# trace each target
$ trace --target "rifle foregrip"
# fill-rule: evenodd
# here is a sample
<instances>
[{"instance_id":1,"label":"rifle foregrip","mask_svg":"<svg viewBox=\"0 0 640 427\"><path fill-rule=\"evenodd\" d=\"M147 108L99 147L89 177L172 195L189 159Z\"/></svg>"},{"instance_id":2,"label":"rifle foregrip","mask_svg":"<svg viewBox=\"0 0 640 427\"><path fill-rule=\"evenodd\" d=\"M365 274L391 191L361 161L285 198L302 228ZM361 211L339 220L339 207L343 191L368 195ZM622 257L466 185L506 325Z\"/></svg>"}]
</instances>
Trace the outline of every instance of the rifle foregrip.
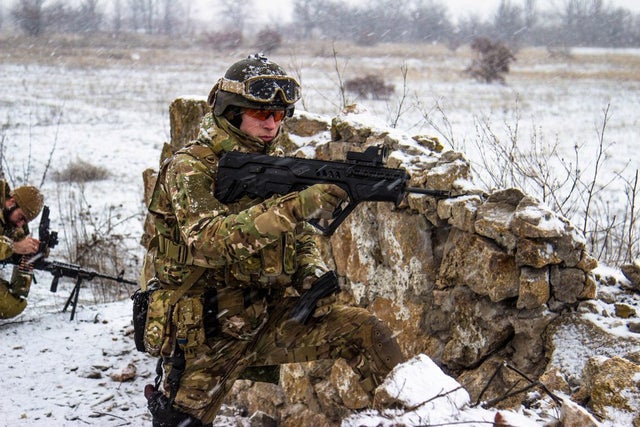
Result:
<instances>
[{"instance_id":1,"label":"rifle foregrip","mask_svg":"<svg viewBox=\"0 0 640 427\"><path fill-rule=\"evenodd\" d=\"M318 300L329 296L339 291L340 289L337 276L334 271L329 271L315 281L310 289L301 296L299 301L293 309L290 318L302 324L305 324L313 313L317 305Z\"/></svg>"},{"instance_id":2,"label":"rifle foregrip","mask_svg":"<svg viewBox=\"0 0 640 427\"><path fill-rule=\"evenodd\" d=\"M59 276L55 275L54 276L51 283L50 290L52 292L57 292L58 283L59 279Z\"/></svg>"}]
</instances>

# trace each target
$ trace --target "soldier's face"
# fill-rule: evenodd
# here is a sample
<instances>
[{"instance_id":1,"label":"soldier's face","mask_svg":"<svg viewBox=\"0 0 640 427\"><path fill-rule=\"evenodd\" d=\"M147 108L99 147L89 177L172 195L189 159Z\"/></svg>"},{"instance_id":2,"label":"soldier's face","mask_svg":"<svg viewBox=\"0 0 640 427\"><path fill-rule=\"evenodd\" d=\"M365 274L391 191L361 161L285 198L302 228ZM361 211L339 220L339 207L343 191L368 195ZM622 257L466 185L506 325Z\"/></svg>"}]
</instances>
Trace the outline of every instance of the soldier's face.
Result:
<instances>
[{"instance_id":1,"label":"soldier's face","mask_svg":"<svg viewBox=\"0 0 640 427\"><path fill-rule=\"evenodd\" d=\"M24 213L20 207L13 212L12 213L10 217L10 222L12 223L18 228L22 227L27 224L27 221L25 216Z\"/></svg>"},{"instance_id":2,"label":"soldier's face","mask_svg":"<svg viewBox=\"0 0 640 427\"><path fill-rule=\"evenodd\" d=\"M243 111L242 116L242 121L240 126L240 130L249 135L260 139L266 143L270 142L276 137L284 116L284 110L250 110L248 109Z\"/></svg>"}]
</instances>

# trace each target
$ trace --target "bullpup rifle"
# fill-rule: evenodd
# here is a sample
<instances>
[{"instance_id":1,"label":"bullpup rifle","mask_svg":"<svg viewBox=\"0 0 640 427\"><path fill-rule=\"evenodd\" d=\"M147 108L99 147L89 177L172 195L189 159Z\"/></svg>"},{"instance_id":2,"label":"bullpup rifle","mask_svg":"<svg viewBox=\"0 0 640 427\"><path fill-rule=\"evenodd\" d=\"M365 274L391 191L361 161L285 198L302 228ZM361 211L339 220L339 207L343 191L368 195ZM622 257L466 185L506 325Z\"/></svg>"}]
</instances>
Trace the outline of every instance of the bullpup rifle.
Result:
<instances>
[{"instance_id":1,"label":"bullpup rifle","mask_svg":"<svg viewBox=\"0 0 640 427\"><path fill-rule=\"evenodd\" d=\"M408 187L410 176L404 169L388 168L383 166L386 156L386 147L370 146L363 152L348 151L346 161L327 161L289 157L277 157L261 154L233 151L224 153L218 163L218 175L214 196L223 203L232 203L245 196L265 199L275 194L282 195L297 191L318 183L330 183L338 185L348 193L349 200L346 206L340 206L334 211L333 218L326 224L317 219L308 221L326 235L331 235L359 203L366 201L392 202L398 205L407 193L418 193L440 198L448 198L452 196L450 191Z\"/></svg>"}]
</instances>

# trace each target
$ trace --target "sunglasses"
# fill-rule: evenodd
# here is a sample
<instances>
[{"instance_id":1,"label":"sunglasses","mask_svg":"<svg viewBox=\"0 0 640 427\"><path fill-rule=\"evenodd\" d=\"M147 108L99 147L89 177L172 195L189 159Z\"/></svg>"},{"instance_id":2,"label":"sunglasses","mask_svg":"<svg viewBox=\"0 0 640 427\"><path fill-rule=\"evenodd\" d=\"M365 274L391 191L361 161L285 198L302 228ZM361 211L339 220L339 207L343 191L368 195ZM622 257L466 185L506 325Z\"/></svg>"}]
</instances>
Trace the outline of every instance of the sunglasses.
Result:
<instances>
[{"instance_id":1,"label":"sunglasses","mask_svg":"<svg viewBox=\"0 0 640 427\"><path fill-rule=\"evenodd\" d=\"M283 120L286 114L286 110L264 110L248 109L244 109L243 113L255 119L262 121L266 121L269 117L273 116L274 122L279 122Z\"/></svg>"},{"instance_id":2,"label":"sunglasses","mask_svg":"<svg viewBox=\"0 0 640 427\"><path fill-rule=\"evenodd\" d=\"M241 95L246 98L253 101L265 103L274 101L279 92L282 97L287 103L292 104L298 101L301 96L301 91L299 83L294 78L287 76L276 76L263 75L250 78L242 82L221 78L218 83L221 90Z\"/></svg>"}]
</instances>

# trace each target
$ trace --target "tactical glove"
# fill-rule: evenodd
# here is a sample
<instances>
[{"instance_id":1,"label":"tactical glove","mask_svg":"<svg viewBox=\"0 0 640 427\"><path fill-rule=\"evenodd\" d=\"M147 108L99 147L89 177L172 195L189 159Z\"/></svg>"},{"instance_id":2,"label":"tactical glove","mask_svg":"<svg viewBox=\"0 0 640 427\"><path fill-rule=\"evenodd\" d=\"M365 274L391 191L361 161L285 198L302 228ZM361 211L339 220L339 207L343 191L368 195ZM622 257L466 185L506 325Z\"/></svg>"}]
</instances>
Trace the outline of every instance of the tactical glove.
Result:
<instances>
[{"instance_id":1,"label":"tactical glove","mask_svg":"<svg viewBox=\"0 0 640 427\"><path fill-rule=\"evenodd\" d=\"M268 209L255 217L255 227L261 234L271 234L292 231L298 223L310 219L331 219L336 208L344 201L348 199L347 193L335 184L316 184L297 193L291 193L267 203ZM252 207L251 210L263 208Z\"/></svg>"},{"instance_id":2,"label":"tactical glove","mask_svg":"<svg viewBox=\"0 0 640 427\"><path fill-rule=\"evenodd\" d=\"M316 184L299 192L298 197L299 207L294 208L294 212L300 220L319 219L331 219L335 210L342 202L346 201L348 197L346 192L341 188L334 184Z\"/></svg>"}]
</instances>

